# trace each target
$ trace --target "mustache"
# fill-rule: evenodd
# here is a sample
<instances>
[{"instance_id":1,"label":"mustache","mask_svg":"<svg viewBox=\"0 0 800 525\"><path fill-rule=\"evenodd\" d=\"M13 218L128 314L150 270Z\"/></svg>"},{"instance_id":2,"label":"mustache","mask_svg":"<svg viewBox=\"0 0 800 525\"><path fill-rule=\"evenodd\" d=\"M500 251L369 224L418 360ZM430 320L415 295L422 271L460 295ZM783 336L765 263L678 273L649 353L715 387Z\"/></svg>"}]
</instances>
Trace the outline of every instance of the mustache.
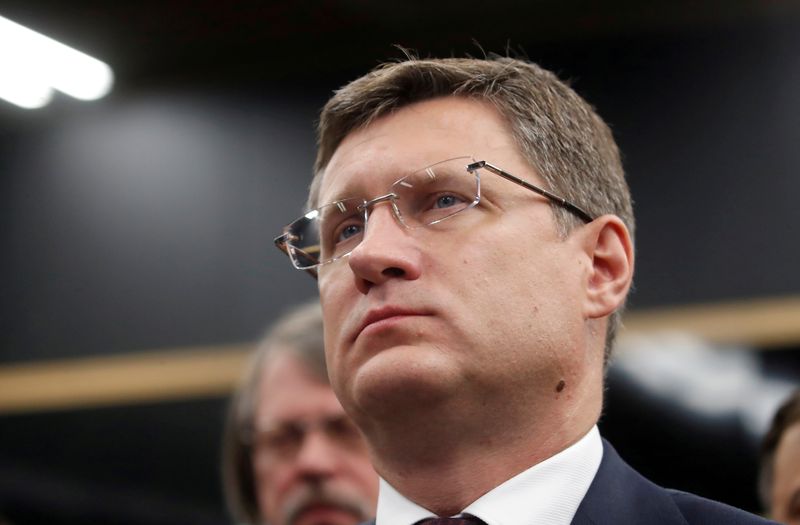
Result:
<instances>
[{"instance_id":1,"label":"mustache","mask_svg":"<svg viewBox=\"0 0 800 525\"><path fill-rule=\"evenodd\" d=\"M294 525L302 513L315 506L321 505L334 507L352 514L358 519L355 523L362 523L371 517L374 512L372 504L365 498L327 483L322 482L305 484L287 499L282 516L284 525Z\"/></svg>"}]
</instances>

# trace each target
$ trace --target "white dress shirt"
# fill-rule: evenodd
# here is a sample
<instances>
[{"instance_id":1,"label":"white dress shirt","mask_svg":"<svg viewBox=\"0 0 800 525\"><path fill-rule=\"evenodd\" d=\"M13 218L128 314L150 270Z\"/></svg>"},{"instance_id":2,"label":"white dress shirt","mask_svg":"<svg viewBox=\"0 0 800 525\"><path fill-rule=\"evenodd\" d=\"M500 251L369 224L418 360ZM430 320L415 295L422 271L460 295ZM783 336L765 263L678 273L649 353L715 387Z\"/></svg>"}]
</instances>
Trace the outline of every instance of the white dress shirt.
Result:
<instances>
[{"instance_id":1,"label":"white dress shirt","mask_svg":"<svg viewBox=\"0 0 800 525\"><path fill-rule=\"evenodd\" d=\"M594 426L584 437L568 448L520 473L488 492L466 507L460 514L470 514L481 519L489 525L569 525L598 470L603 454L603 447L598 428ZM377 525L411 525L422 519L436 517L431 512L407 499L381 478L377 510Z\"/></svg>"}]
</instances>

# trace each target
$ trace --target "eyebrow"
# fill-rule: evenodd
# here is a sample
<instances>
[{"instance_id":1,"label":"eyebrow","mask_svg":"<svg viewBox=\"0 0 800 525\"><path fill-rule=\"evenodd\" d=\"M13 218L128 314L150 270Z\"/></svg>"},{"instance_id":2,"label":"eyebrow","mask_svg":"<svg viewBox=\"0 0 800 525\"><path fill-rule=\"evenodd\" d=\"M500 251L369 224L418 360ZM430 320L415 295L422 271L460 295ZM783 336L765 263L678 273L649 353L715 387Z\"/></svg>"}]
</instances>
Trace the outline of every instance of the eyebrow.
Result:
<instances>
[{"instance_id":1,"label":"eyebrow","mask_svg":"<svg viewBox=\"0 0 800 525\"><path fill-rule=\"evenodd\" d=\"M351 198L359 197L358 192L353 188L363 185L360 183L367 174L363 171L355 170L355 172L350 175L349 179L345 185L337 190L330 197L323 200L321 191L317 196L317 201L315 204L316 207L320 207L335 202ZM347 171L338 173L338 176L340 176ZM332 175L328 173L324 173L326 177Z\"/></svg>"},{"instance_id":2,"label":"eyebrow","mask_svg":"<svg viewBox=\"0 0 800 525\"><path fill-rule=\"evenodd\" d=\"M343 188L335 193L331 197L324 200L319 195L315 204L317 208L341 201L348 199L355 198L358 196L357 192L351 190L352 185L348 185Z\"/></svg>"},{"instance_id":3,"label":"eyebrow","mask_svg":"<svg viewBox=\"0 0 800 525\"><path fill-rule=\"evenodd\" d=\"M363 190L360 195L357 191L352 191L353 187L359 185L358 181L363 180L363 176L369 176L369 171L356 170L346 185L335 193L332 198L323 200L319 197L315 207L320 207L338 201L351 198L366 198L364 199L374 198L374 196L365 196ZM398 169L392 170L397 172L397 176L392 178L390 184L389 182L381 192L387 192L391 191L393 185L397 183L404 178L416 172L424 170L429 173L429 177L432 173L430 170L433 164L438 164L445 161L439 161L418 168L410 169L406 166L399 166ZM445 160L453 160L461 157L453 157L455 158ZM384 194L380 193L375 196ZM466 164L464 167L466 171Z\"/></svg>"},{"instance_id":4,"label":"eyebrow","mask_svg":"<svg viewBox=\"0 0 800 525\"><path fill-rule=\"evenodd\" d=\"M365 171L357 171L350 176L350 180L341 188L334 193L331 198L323 200L319 197L315 207L319 207L339 201L352 198L360 198L367 199L361 182L371 174ZM392 180L381 192L390 192L391 186L401 179L410 174L412 172L406 172ZM363 188L358 190L354 189L359 187Z\"/></svg>"}]
</instances>

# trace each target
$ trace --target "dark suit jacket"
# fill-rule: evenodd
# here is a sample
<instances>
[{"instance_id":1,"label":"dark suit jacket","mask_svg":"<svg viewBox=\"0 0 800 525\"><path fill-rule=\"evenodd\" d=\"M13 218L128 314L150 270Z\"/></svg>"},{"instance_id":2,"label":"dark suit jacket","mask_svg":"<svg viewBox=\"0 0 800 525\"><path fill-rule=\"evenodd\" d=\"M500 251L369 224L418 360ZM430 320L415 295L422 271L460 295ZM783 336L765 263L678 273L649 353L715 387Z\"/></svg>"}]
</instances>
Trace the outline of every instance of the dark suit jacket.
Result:
<instances>
[{"instance_id":1,"label":"dark suit jacket","mask_svg":"<svg viewBox=\"0 0 800 525\"><path fill-rule=\"evenodd\" d=\"M677 490L665 489L649 481L624 462L610 444L604 440L603 458L598 471L571 524L573 525L762 525L773 523L730 506Z\"/></svg>"},{"instance_id":2,"label":"dark suit jacket","mask_svg":"<svg viewBox=\"0 0 800 525\"><path fill-rule=\"evenodd\" d=\"M691 494L661 487L649 481L624 462L615 450L607 441L603 440L603 457L597 473L573 520L571 525L779 525L736 508ZM374 520L361 525L376 525Z\"/></svg>"}]
</instances>

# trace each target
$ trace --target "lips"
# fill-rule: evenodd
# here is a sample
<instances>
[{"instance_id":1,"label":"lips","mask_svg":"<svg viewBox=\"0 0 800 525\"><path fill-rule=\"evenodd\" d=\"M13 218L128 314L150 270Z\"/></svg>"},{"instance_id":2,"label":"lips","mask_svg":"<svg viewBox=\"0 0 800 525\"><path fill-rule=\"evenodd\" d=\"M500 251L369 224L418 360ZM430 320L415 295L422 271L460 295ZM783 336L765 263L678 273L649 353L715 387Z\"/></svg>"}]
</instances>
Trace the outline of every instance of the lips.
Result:
<instances>
[{"instance_id":1,"label":"lips","mask_svg":"<svg viewBox=\"0 0 800 525\"><path fill-rule=\"evenodd\" d=\"M425 316L430 315L430 312L407 308L390 306L386 306L379 308L370 310L362 320L357 329L354 333L352 339L353 341L358 338L363 331L370 326L379 322L396 317L419 316Z\"/></svg>"},{"instance_id":2,"label":"lips","mask_svg":"<svg viewBox=\"0 0 800 525\"><path fill-rule=\"evenodd\" d=\"M305 523L315 524L318 523L347 523L351 522L354 524L358 523L364 519L356 510L329 503L315 503L303 508L294 521L297 525Z\"/></svg>"},{"instance_id":3,"label":"lips","mask_svg":"<svg viewBox=\"0 0 800 525\"><path fill-rule=\"evenodd\" d=\"M349 488L340 486L342 480L324 481L313 477L311 481L305 482L292 492L282 506L280 518L273 521L287 525L354 525L366 521L367 517L374 512L374 503L369 498L367 493L363 493L354 486Z\"/></svg>"}]
</instances>

